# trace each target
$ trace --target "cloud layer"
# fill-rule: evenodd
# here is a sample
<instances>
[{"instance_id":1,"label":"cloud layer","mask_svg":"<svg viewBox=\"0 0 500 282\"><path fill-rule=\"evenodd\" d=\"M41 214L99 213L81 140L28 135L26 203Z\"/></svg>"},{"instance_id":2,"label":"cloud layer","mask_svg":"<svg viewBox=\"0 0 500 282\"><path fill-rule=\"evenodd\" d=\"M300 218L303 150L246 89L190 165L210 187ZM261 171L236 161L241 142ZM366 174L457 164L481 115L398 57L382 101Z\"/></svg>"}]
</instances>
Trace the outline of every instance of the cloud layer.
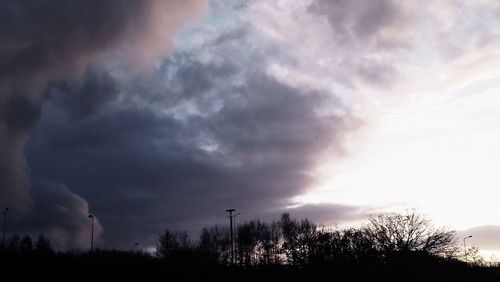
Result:
<instances>
[{"instance_id":1,"label":"cloud layer","mask_svg":"<svg viewBox=\"0 0 500 282\"><path fill-rule=\"evenodd\" d=\"M455 1L427 1L417 6L406 1L338 1L316 0L292 1L211 1L204 21L177 34L180 27L203 13L208 3L202 0L180 1L67 1L45 0L34 3L0 0L0 15L5 23L0 32L0 58L0 188L0 205L31 207L43 214L51 214L54 221L36 225L40 218L19 220L19 230L29 230L30 222L57 238L63 248L84 246L84 237L88 235L88 206L101 219L105 246L126 248L137 241L152 245L157 234L167 227L193 230L225 219L224 210L233 207L243 211L242 218L275 216L296 202L292 200L316 185L315 168L325 162L345 156L347 138L364 127L370 115L382 101L404 97L410 90L401 88L401 83L408 80L408 73L428 77L427 68L436 61L445 65L487 46L494 46L498 34L485 23L497 17L498 5L487 1L480 5ZM355 220L365 216L368 208L329 203L301 206L289 211L323 222ZM75 213L58 213L47 198L60 200L59 205ZM32 181L32 200L28 188L27 165ZM64 223L60 229L49 229L59 220ZM422 58L431 58L432 63L422 62ZM472 34L465 39L463 29ZM170 50L170 57L163 57Z\"/></svg>"},{"instance_id":2,"label":"cloud layer","mask_svg":"<svg viewBox=\"0 0 500 282\"><path fill-rule=\"evenodd\" d=\"M31 196L34 203L29 215L21 214L15 210L9 214L9 229L14 230L19 234L30 234L34 239L39 234L43 234L51 240L51 245L57 250L80 249L87 250L90 246L91 229L92 224L88 217L89 207L87 201L70 191L65 185L42 180L34 180L32 183L32 192ZM103 228L98 219L95 219L94 226L94 237L98 243L103 230Z\"/></svg>"},{"instance_id":3,"label":"cloud layer","mask_svg":"<svg viewBox=\"0 0 500 282\"><path fill-rule=\"evenodd\" d=\"M41 205L49 202L37 203L36 198L32 198L29 191L30 181L27 174L28 168L23 154L24 147L31 131L36 124L41 114L41 106L48 83L68 79L76 81L88 64L103 65L114 65L132 63L146 65L167 52L176 30L184 23L200 15L206 4L204 0L174 1L75 1L47 0L32 2L6 0L0 2L1 27L0 32L0 108L0 157L0 205L13 207L28 212L31 207L36 209ZM86 91L91 94L92 89Z\"/></svg>"},{"instance_id":4,"label":"cloud layer","mask_svg":"<svg viewBox=\"0 0 500 282\"><path fill-rule=\"evenodd\" d=\"M124 235L131 230L140 230L142 241L144 236L159 233L166 225L181 228L200 227L199 223L219 218L228 206L236 206L250 215L261 216L267 212L287 206L291 198L303 192L314 180L307 174L322 154L341 145L343 133L357 126L357 120L348 114L320 114L315 111L331 99L326 93L291 87L278 81L258 68L244 68L230 60L214 62L200 62L193 53L180 53L166 61L157 74L162 81L162 85L150 81L140 87L113 89L114 83L106 73L100 76L89 70L83 84L78 88L69 87L65 84L53 88L44 107L45 112L26 149L33 175L64 183L91 202L106 228L109 240L125 245L130 236ZM338 102L337 109L344 107Z\"/></svg>"}]
</instances>

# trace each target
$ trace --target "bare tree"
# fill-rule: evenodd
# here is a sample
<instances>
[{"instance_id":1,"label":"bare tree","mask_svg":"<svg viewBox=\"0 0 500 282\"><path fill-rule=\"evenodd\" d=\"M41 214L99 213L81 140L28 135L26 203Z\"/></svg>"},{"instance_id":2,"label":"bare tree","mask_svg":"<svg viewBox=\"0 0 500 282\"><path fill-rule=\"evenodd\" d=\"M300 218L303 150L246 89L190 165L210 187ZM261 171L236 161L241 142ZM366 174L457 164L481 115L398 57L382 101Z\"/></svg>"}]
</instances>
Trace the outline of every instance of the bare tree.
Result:
<instances>
[{"instance_id":1,"label":"bare tree","mask_svg":"<svg viewBox=\"0 0 500 282\"><path fill-rule=\"evenodd\" d=\"M376 248L384 253L406 251L418 251L433 255L446 255L456 252L457 248L455 231L450 231L443 228L435 228L428 219L414 212L408 212L405 214L389 213L370 218L370 222L367 227L367 231Z\"/></svg>"},{"instance_id":2,"label":"bare tree","mask_svg":"<svg viewBox=\"0 0 500 282\"><path fill-rule=\"evenodd\" d=\"M183 231L176 234L178 240L179 246L182 249L191 249L193 246L193 242L190 235L185 231Z\"/></svg>"},{"instance_id":3,"label":"bare tree","mask_svg":"<svg viewBox=\"0 0 500 282\"><path fill-rule=\"evenodd\" d=\"M204 228L200 236L199 243L199 248L204 254L208 256L215 261L222 264L228 264L230 259L230 243L231 245L229 228L222 226L216 225L209 228Z\"/></svg>"},{"instance_id":4,"label":"bare tree","mask_svg":"<svg viewBox=\"0 0 500 282\"><path fill-rule=\"evenodd\" d=\"M237 231L236 243L237 247L237 260L240 265L245 265L247 266L256 263L256 250L259 243L260 238L259 229L262 224L258 221L252 221L244 223L238 226Z\"/></svg>"},{"instance_id":5,"label":"bare tree","mask_svg":"<svg viewBox=\"0 0 500 282\"><path fill-rule=\"evenodd\" d=\"M316 240L316 236L318 235L317 226L307 219L305 219L299 222L291 219L288 213L284 213L281 218L280 223L283 236L283 243L282 245L283 251L289 263L296 265L304 265L308 263L309 256Z\"/></svg>"},{"instance_id":6,"label":"bare tree","mask_svg":"<svg viewBox=\"0 0 500 282\"><path fill-rule=\"evenodd\" d=\"M163 259L167 259L171 257L180 247L178 236L167 229L163 233L159 235L159 238L157 246L157 256Z\"/></svg>"},{"instance_id":7,"label":"bare tree","mask_svg":"<svg viewBox=\"0 0 500 282\"><path fill-rule=\"evenodd\" d=\"M274 221L270 224L262 224L259 247L260 259L260 263L265 264L280 264L282 260L281 258L280 247L281 242L282 234L279 224Z\"/></svg>"}]
</instances>

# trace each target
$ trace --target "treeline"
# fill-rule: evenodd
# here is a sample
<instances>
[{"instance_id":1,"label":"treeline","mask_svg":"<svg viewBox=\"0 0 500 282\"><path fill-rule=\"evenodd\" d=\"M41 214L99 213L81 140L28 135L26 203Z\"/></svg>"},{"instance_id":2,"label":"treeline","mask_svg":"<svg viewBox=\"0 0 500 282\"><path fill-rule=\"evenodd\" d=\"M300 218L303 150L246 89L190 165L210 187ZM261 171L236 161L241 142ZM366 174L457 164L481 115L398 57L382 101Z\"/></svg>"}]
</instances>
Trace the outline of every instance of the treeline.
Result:
<instances>
[{"instance_id":1,"label":"treeline","mask_svg":"<svg viewBox=\"0 0 500 282\"><path fill-rule=\"evenodd\" d=\"M321 227L307 219L299 220L293 219L286 212L279 220L268 223L255 220L238 225L234 231L234 263L231 251L230 227L218 225L203 229L200 238L195 243L185 232L177 233L167 230L159 236L157 254L161 259L173 263L180 263L192 259L199 262L223 265L236 265L241 267L279 265L300 266L336 265L350 268L373 264L387 263L404 258L415 258L439 260L459 260L465 254L458 244L455 232L440 228L435 228L428 219L415 213L399 214L385 214L370 218L369 222L361 227L342 229Z\"/></svg>"},{"instance_id":2,"label":"treeline","mask_svg":"<svg viewBox=\"0 0 500 282\"><path fill-rule=\"evenodd\" d=\"M500 281L500 268L483 266L476 252L467 251L468 264L464 262L464 251L454 231L434 227L428 219L415 213L399 214L385 214L370 218L366 224L353 228L330 228L318 225L307 219L298 220L285 213L277 220L270 222L255 220L237 225L233 231L233 248L231 248L231 231L228 226L216 225L202 229L200 237L193 239L185 232L166 230L159 235L156 254L149 254L139 250L123 251L95 250L91 252L87 251L54 252L47 238L40 236L35 240L27 236L12 236L0 250L0 264L5 277L16 277L20 279L47 279L51 281L149 281L159 277L170 278L180 281L254 281L260 279L286 281L315 281L334 280L347 276L354 280L367 279L401 280L486 281Z\"/></svg>"},{"instance_id":3,"label":"treeline","mask_svg":"<svg viewBox=\"0 0 500 282\"><path fill-rule=\"evenodd\" d=\"M14 235L7 240L0 248L0 252L7 255L50 255L55 253L53 249L49 239L42 234L37 236L36 240L33 240L28 234L22 237L18 235Z\"/></svg>"}]
</instances>

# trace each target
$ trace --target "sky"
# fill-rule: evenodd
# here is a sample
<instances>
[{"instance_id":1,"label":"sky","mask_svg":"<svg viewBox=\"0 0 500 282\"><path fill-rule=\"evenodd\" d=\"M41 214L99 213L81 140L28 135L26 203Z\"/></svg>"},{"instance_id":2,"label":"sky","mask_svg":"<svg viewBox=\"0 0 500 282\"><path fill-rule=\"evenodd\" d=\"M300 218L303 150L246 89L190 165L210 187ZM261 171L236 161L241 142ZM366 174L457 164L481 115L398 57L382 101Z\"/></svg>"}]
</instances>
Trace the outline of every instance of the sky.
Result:
<instances>
[{"instance_id":1,"label":"sky","mask_svg":"<svg viewBox=\"0 0 500 282\"><path fill-rule=\"evenodd\" d=\"M307 217L320 224L346 226L361 223L374 214L415 210L429 217L437 225L457 230L459 237L472 236L467 243L480 247L484 255L500 254L500 226L498 200L500 145L500 30L500 5L497 1L300 0L148 0L70 1L54 0L26 1L0 0L0 206L9 206L9 233L47 234L59 249L87 248L90 231L88 212L95 215L98 247L128 249L138 241L143 248L151 247L165 228L195 232L206 226L227 223L226 208L241 210L238 221L255 219L272 220L285 211L298 218Z\"/></svg>"}]
</instances>

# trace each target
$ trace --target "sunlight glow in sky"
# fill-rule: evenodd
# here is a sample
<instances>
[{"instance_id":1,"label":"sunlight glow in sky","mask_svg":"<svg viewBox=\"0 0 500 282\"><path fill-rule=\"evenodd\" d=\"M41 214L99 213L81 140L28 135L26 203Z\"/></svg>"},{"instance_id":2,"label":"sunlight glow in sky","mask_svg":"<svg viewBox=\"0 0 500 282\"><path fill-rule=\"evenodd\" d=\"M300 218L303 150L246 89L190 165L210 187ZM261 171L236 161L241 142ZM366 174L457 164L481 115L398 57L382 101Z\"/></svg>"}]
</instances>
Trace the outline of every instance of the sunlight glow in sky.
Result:
<instances>
[{"instance_id":1,"label":"sunlight glow in sky","mask_svg":"<svg viewBox=\"0 0 500 282\"><path fill-rule=\"evenodd\" d=\"M319 168L321 180L317 188L297 198L297 202L314 203L329 201L339 203L371 206L378 211L402 211L415 208L430 217L437 224L461 231L479 225L499 225L500 169L500 93L500 55L496 53L478 59L470 64L448 69L430 85L423 85L421 92L413 95L412 90L415 85L410 84L406 100L388 106L378 105L370 128L353 138L360 138L364 141L352 140L357 144L347 150L355 153L344 159L335 159ZM495 253L498 257L498 251L481 250L486 258ZM432 74L433 70L429 68L428 73ZM400 85L398 91L406 86Z\"/></svg>"},{"instance_id":2,"label":"sunlight glow in sky","mask_svg":"<svg viewBox=\"0 0 500 282\"><path fill-rule=\"evenodd\" d=\"M212 9L208 20L212 27L209 31L214 33L225 26L251 25L251 42L263 50L275 48L282 51L261 68L280 81L297 88L325 89L362 120L362 127L345 134L343 148L320 157L313 171L315 182L304 194L295 197L291 202L293 206L330 203L366 207L373 212L415 209L431 218L435 224L461 230L484 225L500 225L498 204L500 181L500 62L499 35L494 26L500 22L500 7L493 1L426 1L417 4L409 1L379 2L370 6L372 2L340 2L335 5L327 1L316 0L292 1L254 1L236 18L225 18L224 9ZM325 113L346 114L334 104L323 103ZM308 13L315 4L326 18L318 18L318 14ZM198 32L198 37L206 40L207 32ZM484 254L496 251L483 249ZM470 242L477 245L474 236Z\"/></svg>"}]
</instances>

